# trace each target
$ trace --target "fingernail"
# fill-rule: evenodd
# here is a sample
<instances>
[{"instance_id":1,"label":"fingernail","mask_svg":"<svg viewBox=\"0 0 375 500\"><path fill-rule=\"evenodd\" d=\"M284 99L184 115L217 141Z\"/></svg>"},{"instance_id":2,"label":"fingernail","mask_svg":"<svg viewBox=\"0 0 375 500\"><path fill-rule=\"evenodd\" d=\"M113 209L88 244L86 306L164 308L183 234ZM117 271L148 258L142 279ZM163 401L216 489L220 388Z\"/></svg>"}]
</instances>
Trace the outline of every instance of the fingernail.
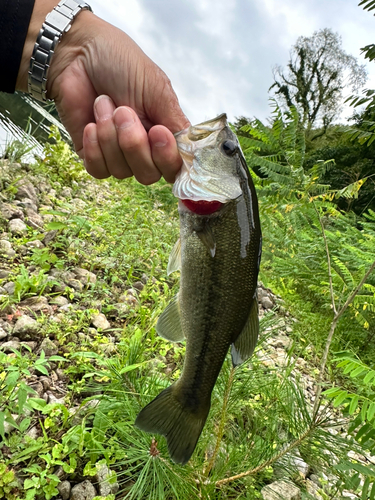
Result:
<instances>
[{"instance_id":1,"label":"fingernail","mask_svg":"<svg viewBox=\"0 0 375 500\"><path fill-rule=\"evenodd\" d=\"M123 129L127 128L132 125L135 121L135 118L133 113L128 109L124 107L117 108L113 116L114 121L115 125L118 129Z\"/></svg>"},{"instance_id":2,"label":"fingernail","mask_svg":"<svg viewBox=\"0 0 375 500\"><path fill-rule=\"evenodd\" d=\"M158 138L157 142L155 142L154 141L153 146L158 147L163 147L167 145L168 141L166 134L165 135L162 131L158 131Z\"/></svg>"},{"instance_id":3,"label":"fingernail","mask_svg":"<svg viewBox=\"0 0 375 500\"><path fill-rule=\"evenodd\" d=\"M96 126L91 126L87 128L87 137L90 142L94 143L98 142L97 131Z\"/></svg>"},{"instance_id":4,"label":"fingernail","mask_svg":"<svg viewBox=\"0 0 375 500\"><path fill-rule=\"evenodd\" d=\"M99 120L103 121L108 119L112 117L113 113L113 105L111 100L108 96L102 95L97 98L94 104L95 115L97 120Z\"/></svg>"}]
</instances>

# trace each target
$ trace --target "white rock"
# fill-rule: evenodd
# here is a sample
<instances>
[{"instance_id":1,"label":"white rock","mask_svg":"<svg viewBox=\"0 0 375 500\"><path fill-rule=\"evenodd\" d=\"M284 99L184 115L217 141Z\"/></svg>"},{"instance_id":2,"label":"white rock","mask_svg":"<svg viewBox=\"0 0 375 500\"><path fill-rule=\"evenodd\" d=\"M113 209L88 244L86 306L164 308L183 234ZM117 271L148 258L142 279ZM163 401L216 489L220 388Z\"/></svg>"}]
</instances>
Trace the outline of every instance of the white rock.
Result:
<instances>
[{"instance_id":1,"label":"white rock","mask_svg":"<svg viewBox=\"0 0 375 500\"><path fill-rule=\"evenodd\" d=\"M0 328L0 341L7 337L8 334L7 333L1 326Z\"/></svg>"},{"instance_id":2,"label":"white rock","mask_svg":"<svg viewBox=\"0 0 375 500\"><path fill-rule=\"evenodd\" d=\"M265 296L266 297L262 297L260 300L261 305L266 309L272 309L274 306L273 302L271 301L269 297Z\"/></svg>"},{"instance_id":3,"label":"white rock","mask_svg":"<svg viewBox=\"0 0 375 500\"><path fill-rule=\"evenodd\" d=\"M0 344L0 349L2 349L5 353L9 353L13 352L12 349L19 350L20 348L20 342L15 340L12 340L5 342L2 344Z\"/></svg>"},{"instance_id":4,"label":"white rock","mask_svg":"<svg viewBox=\"0 0 375 500\"><path fill-rule=\"evenodd\" d=\"M56 305L59 307L65 306L69 304L69 302L67 298L63 296L55 296L50 302L51 304Z\"/></svg>"},{"instance_id":5,"label":"white rock","mask_svg":"<svg viewBox=\"0 0 375 500\"><path fill-rule=\"evenodd\" d=\"M70 496L71 492L71 485L69 481L65 480L63 481L57 485L57 488L62 499L63 500L68 500Z\"/></svg>"},{"instance_id":6,"label":"white rock","mask_svg":"<svg viewBox=\"0 0 375 500\"><path fill-rule=\"evenodd\" d=\"M41 249L45 247L43 243L39 240L35 240L31 241L28 241L26 244L26 246L32 248L36 248Z\"/></svg>"},{"instance_id":7,"label":"white rock","mask_svg":"<svg viewBox=\"0 0 375 500\"><path fill-rule=\"evenodd\" d=\"M96 283L97 278L95 274L85 269L80 268L76 268L73 272L74 272L76 279L80 281L84 284L91 283Z\"/></svg>"},{"instance_id":8,"label":"white rock","mask_svg":"<svg viewBox=\"0 0 375 500\"><path fill-rule=\"evenodd\" d=\"M36 320L26 315L22 315L17 321L13 329L13 335L18 336L21 338L28 334L36 334L40 330L41 326Z\"/></svg>"},{"instance_id":9,"label":"white rock","mask_svg":"<svg viewBox=\"0 0 375 500\"><path fill-rule=\"evenodd\" d=\"M284 480L278 480L262 488L261 493L264 500L301 500L301 493L299 488L292 483Z\"/></svg>"},{"instance_id":10,"label":"white rock","mask_svg":"<svg viewBox=\"0 0 375 500\"><path fill-rule=\"evenodd\" d=\"M20 219L13 219L9 221L9 230L13 233L17 234L27 232L27 227L25 223Z\"/></svg>"},{"instance_id":11,"label":"white rock","mask_svg":"<svg viewBox=\"0 0 375 500\"><path fill-rule=\"evenodd\" d=\"M11 258L15 256L16 252L14 251L10 242L6 240L0 240L0 254L4 254L6 257Z\"/></svg>"},{"instance_id":12,"label":"white rock","mask_svg":"<svg viewBox=\"0 0 375 500\"><path fill-rule=\"evenodd\" d=\"M65 403L65 399L63 398L57 398L51 393L49 393L48 396L48 403L51 404L60 404L64 405Z\"/></svg>"},{"instance_id":13,"label":"white rock","mask_svg":"<svg viewBox=\"0 0 375 500\"><path fill-rule=\"evenodd\" d=\"M98 329L105 330L111 327L110 323L109 322L106 318L104 314L100 313L92 317L91 322L91 323L94 327Z\"/></svg>"},{"instance_id":14,"label":"white rock","mask_svg":"<svg viewBox=\"0 0 375 500\"><path fill-rule=\"evenodd\" d=\"M94 487L90 481L86 480L76 485L72 488L70 496L70 500L92 500L96 495L96 491Z\"/></svg>"},{"instance_id":15,"label":"white rock","mask_svg":"<svg viewBox=\"0 0 375 500\"><path fill-rule=\"evenodd\" d=\"M112 479L114 472L109 469L107 465L103 464L96 464L97 472L95 479L98 483L99 494L104 497L105 497L111 494L115 494L119 490L119 486L117 482Z\"/></svg>"},{"instance_id":16,"label":"white rock","mask_svg":"<svg viewBox=\"0 0 375 500\"><path fill-rule=\"evenodd\" d=\"M319 490L322 488L309 479L306 479L305 485L306 487L307 492L315 499L318 500L323 500L323 498L319 492Z\"/></svg>"}]
</instances>

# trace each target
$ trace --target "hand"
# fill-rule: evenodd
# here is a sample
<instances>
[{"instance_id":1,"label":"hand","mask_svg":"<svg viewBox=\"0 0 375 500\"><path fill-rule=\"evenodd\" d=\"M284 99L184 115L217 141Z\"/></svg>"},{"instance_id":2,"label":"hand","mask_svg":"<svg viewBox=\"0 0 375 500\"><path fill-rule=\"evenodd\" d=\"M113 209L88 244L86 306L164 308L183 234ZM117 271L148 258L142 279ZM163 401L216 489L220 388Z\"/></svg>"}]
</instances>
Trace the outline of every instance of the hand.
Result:
<instances>
[{"instance_id":1,"label":"hand","mask_svg":"<svg viewBox=\"0 0 375 500\"><path fill-rule=\"evenodd\" d=\"M124 178L134 175L140 183L149 184L158 181L162 174L168 182L173 182L182 162L173 134L190 125L179 106L177 98L166 75L141 50L126 34L87 11L82 11L73 22L71 29L64 35L53 57L47 83L48 97L54 99L62 121L72 138L77 152L84 160L87 171L96 178L104 178L112 175L118 178ZM37 0L29 30L33 43L29 42L29 33L24 52L34 45L38 31L46 15L57 3Z\"/></svg>"}]
</instances>

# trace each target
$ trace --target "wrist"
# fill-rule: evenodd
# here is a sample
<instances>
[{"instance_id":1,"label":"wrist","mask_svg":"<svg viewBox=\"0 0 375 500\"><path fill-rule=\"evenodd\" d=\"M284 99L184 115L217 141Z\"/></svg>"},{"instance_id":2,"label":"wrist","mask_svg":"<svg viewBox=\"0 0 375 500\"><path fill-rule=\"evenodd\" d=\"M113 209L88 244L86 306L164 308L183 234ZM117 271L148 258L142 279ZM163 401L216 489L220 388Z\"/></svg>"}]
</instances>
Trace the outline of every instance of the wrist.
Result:
<instances>
[{"instance_id":1,"label":"wrist","mask_svg":"<svg viewBox=\"0 0 375 500\"><path fill-rule=\"evenodd\" d=\"M30 22L27 35L24 46L16 84L16 89L27 93L27 83L30 61L37 38L38 34L47 15L57 5L59 0L36 0Z\"/></svg>"},{"instance_id":2,"label":"wrist","mask_svg":"<svg viewBox=\"0 0 375 500\"><path fill-rule=\"evenodd\" d=\"M64 69L58 62L64 52L63 47L68 48L69 61L76 57L81 48L86 29L78 29L79 25L78 18L86 11L87 6L82 9L79 0L61 2L57 5L57 0L36 0L34 11L30 23L24 48L16 86L18 90L28 91L39 100L53 97L50 93L52 74ZM76 38L75 33L81 35ZM70 40L74 41L69 46Z\"/></svg>"}]
</instances>

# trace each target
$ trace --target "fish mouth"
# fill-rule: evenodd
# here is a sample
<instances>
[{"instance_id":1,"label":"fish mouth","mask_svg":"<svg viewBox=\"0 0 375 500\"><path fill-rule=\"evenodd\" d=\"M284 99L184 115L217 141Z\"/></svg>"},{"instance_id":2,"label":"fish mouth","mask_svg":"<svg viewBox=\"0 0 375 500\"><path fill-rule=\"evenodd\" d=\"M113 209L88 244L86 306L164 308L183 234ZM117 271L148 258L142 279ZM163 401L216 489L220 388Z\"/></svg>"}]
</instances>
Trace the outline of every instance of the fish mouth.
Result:
<instances>
[{"instance_id":1,"label":"fish mouth","mask_svg":"<svg viewBox=\"0 0 375 500\"><path fill-rule=\"evenodd\" d=\"M178 149L184 161L185 160L191 164L194 158L195 149L212 145L214 143L217 133L222 130L227 126L227 116L225 112L214 118L196 125L193 125L174 134L177 143ZM204 143L199 143L200 141L204 141Z\"/></svg>"},{"instance_id":2,"label":"fish mouth","mask_svg":"<svg viewBox=\"0 0 375 500\"><path fill-rule=\"evenodd\" d=\"M213 133L221 130L227 126L227 116L225 112L214 118L206 121L196 125L192 125L188 128L180 131L174 134L178 145L184 135L188 140L193 141L198 141L206 138Z\"/></svg>"},{"instance_id":3,"label":"fish mouth","mask_svg":"<svg viewBox=\"0 0 375 500\"><path fill-rule=\"evenodd\" d=\"M175 196L181 200L190 200L196 202L200 201L221 203L222 204L238 197L241 193L241 188L238 179L232 175L227 175L220 171L215 171L203 162L199 162L199 150L208 149L214 149L218 147L218 136L224 129L228 127L227 120L227 115L224 113L215 118L190 127L179 132L175 136L179 152L183 160L183 164L179 173L176 177L172 192Z\"/></svg>"}]
</instances>

